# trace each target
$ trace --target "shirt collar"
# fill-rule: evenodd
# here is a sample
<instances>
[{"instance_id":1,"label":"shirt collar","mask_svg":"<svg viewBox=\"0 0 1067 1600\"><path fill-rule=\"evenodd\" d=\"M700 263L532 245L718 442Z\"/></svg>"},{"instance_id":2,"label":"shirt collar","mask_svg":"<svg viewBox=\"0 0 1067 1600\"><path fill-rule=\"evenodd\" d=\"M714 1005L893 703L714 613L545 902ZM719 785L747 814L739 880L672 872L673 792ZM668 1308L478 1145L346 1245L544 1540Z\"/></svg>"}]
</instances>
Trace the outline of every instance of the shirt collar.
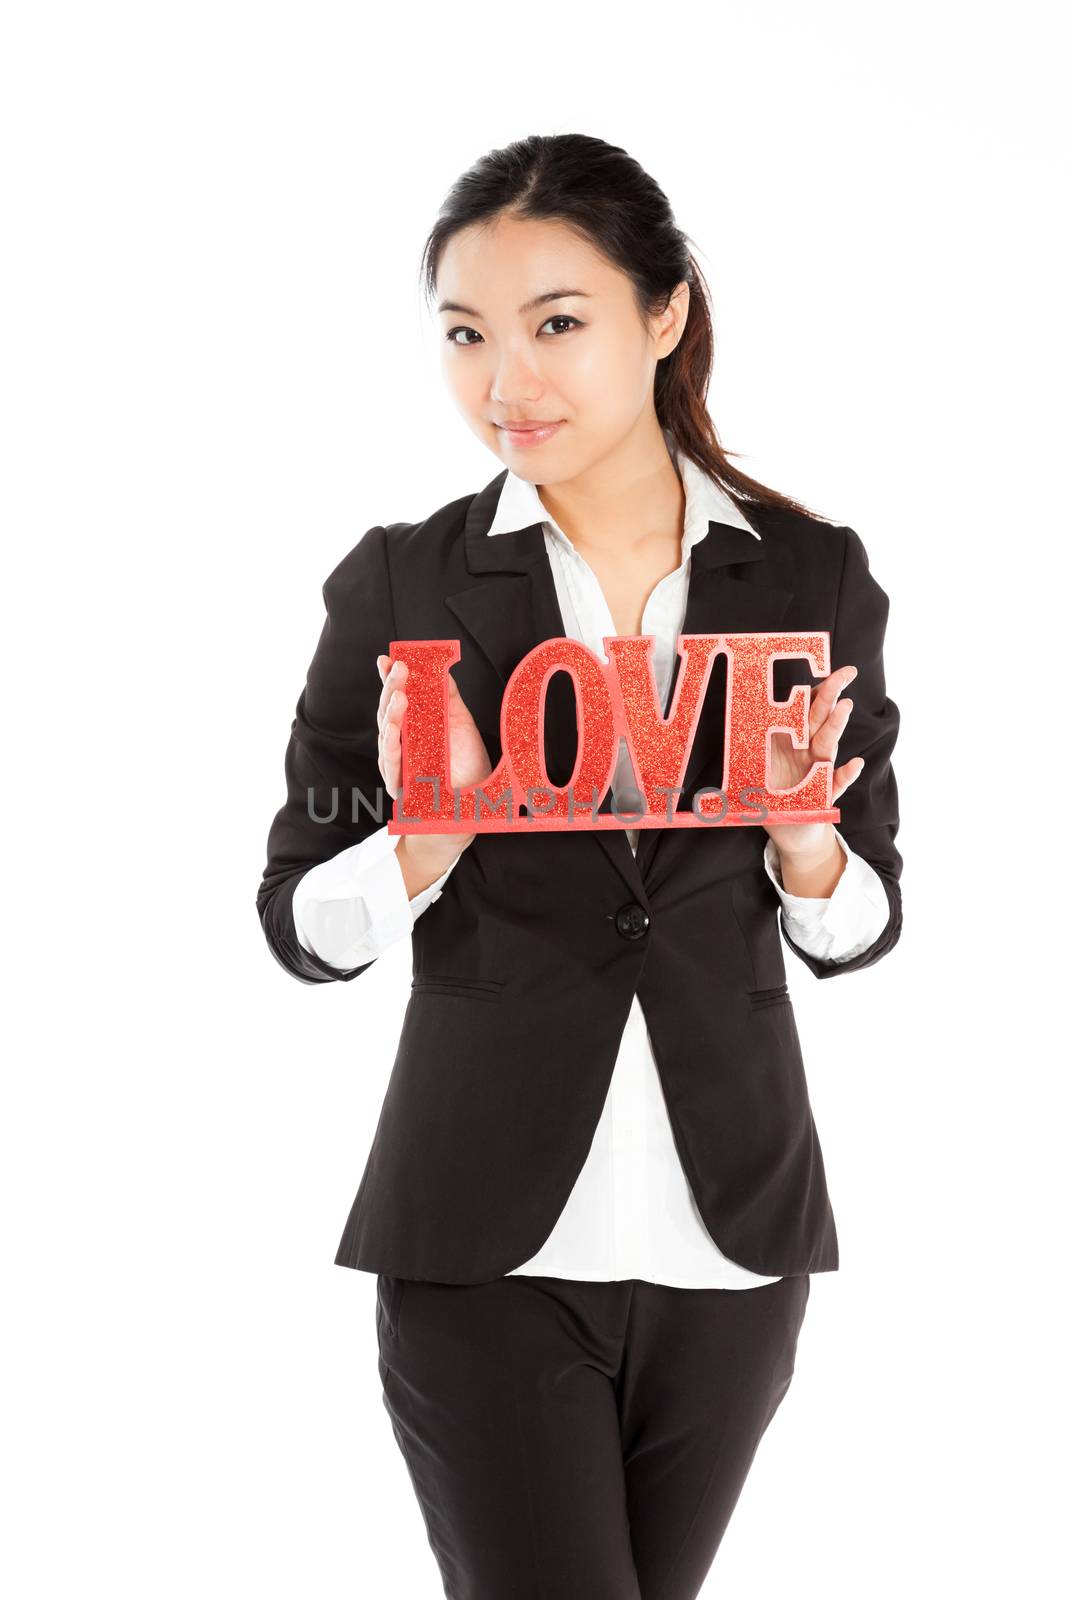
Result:
<instances>
[{"instance_id":1,"label":"shirt collar","mask_svg":"<svg viewBox=\"0 0 1067 1600\"><path fill-rule=\"evenodd\" d=\"M707 535L709 520L725 523L751 533L756 540L761 537L718 483L688 456L679 450L671 430L664 429L665 441L681 476L685 498L685 508L681 564L685 562L693 546ZM543 505L537 487L508 469L502 487L488 536L516 531L542 521L571 551L575 547Z\"/></svg>"}]
</instances>

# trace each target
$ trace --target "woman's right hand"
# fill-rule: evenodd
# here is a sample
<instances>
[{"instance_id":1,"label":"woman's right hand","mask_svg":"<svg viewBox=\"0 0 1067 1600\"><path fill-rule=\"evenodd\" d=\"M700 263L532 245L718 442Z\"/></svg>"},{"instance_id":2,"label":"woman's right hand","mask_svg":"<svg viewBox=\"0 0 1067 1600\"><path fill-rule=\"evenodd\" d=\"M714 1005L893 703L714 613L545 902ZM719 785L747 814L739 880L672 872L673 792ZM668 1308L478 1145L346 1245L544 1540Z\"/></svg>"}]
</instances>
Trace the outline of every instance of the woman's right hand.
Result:
<instances>
[{"instance_id":1,"label":"woman's right hand","mask_svg":"<svg viewBox=\"0 0 1067 1600\"><path fill-rule=\"evenodd\" d=\"M391 662L387 655L378 655L376 664L383 683L378 708L378 764L387 791L394 800L399 792L401 780L401 724L409 702L403 688L410 670L403 661ZM458 790L482 783L491 775L492 768L483 739L453 677L448 673L448 714L450 774L452 786ZM410 860L429 871L431 879L439 875L474 841L476 834L443 833L425 834L403 834L398 843Z\"/></svg>"}]
</instances>

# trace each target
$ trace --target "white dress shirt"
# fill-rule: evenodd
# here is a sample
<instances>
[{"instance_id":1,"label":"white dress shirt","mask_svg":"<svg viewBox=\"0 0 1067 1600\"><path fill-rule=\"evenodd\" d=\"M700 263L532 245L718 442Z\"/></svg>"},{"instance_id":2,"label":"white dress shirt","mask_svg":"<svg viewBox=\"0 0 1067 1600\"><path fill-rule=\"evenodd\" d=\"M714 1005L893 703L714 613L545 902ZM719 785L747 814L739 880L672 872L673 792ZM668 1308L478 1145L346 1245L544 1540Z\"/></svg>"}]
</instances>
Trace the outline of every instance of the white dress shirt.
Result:
<instances>
[{"instance_id":1,"label":"white dress shirt","mask_svg":"<svg viewBox=\"0 0 1067 1600\"><path fill-rule=\"evenodd\" d=\"M778 1281L742 1267L721 1253L700 1215L679 1159L643 1010L635 994L602 1112L585 1163L552 1230L536 1254L509 1272L603 1281L634 1278L673 1286L741 1289ZM301 945L341 971L367 963L410 931L415 921L443 892L454 865L409 901L395 850L400 838L383 828L304 874L293 895L293 914ZM763 865L781 900L789 932L799 946L825 960L844 960L871 946L888 921L890 908L880 877L834 829L847 861L831 897L813 898L790 895L781 884L779 852L768 836ZM655 636L654 673L664 714L687 599L692 545L707 534L709 520L731 523L759 537L724 491L676 446L668 429L664 436L682 480L686 501L680 565L657 584L645 606L639 632ZM617 631L596 574L544 507L535 486L508 471L488 536L541 522L566 634L581 641L607 663L602 641ZM625 737L621 739L613 783L619 811L643 808ZM636 851L639 829L626 829L631 848Z\"/></svg>"}]
</instances>

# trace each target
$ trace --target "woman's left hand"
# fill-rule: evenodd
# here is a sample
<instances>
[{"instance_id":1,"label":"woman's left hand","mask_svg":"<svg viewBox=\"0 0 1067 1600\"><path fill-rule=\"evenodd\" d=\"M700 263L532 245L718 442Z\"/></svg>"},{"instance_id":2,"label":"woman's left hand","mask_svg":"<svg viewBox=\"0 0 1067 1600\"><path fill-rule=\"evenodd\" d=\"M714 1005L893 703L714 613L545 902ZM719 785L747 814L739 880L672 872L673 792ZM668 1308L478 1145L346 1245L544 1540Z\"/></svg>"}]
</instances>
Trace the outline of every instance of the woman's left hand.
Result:
<instances>
[{"instance_id":1,"label":"woman's left hand","mask_svg":"<svg viewBox=\"0 0 1067 1600\"><path fill-rule=\"evenodd\" d=\"M852 699L838 699L843 689L856 678L858 668L848 665L836 669L821 681L809 708L809 741L807 749L795 749L790 734L783 732L771 733L768 767L768 784L771 789L786 790L798 786L817 762L835 761L839 742L853 707ZM826 850L833 835L833 823L825 823L763 825L783 857L809 858ZM834 770L831 803L835 804L838 798L858 777L864 765L863 758L857 756Z\"/></svg>"}]
</instances>

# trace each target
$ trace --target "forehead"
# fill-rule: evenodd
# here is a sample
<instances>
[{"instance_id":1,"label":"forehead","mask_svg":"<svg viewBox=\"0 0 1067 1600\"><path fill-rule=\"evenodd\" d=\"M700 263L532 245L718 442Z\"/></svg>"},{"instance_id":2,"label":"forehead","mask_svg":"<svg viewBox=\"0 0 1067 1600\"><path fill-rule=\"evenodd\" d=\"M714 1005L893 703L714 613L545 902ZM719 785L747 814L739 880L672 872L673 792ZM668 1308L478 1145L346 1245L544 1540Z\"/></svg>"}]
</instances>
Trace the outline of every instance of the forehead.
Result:
<instances>
[{"instance_id":1,"label":"forehead","mask_svg":"<svg viewBox=\"0 0 1067 1600\"><path fill-rule=\"evenodd\" d=\"M566 286L598 298L609 298L627 280L586 239L560 220L518 219L508 215L485 225L469 226L452 237L442 251L437 270L437 302L455 301L487 314L515 315L526 300Z\"/></svg>"}]
</instances>

